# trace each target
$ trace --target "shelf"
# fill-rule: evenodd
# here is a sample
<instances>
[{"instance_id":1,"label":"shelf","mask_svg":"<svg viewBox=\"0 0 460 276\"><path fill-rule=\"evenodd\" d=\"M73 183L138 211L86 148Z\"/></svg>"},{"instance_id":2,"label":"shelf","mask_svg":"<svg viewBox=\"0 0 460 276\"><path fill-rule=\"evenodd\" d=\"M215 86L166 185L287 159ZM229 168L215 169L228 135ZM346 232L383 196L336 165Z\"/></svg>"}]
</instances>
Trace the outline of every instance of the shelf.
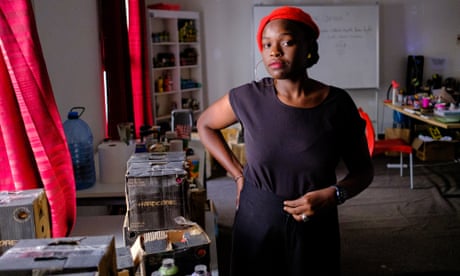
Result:
<instances>
[{"instance_id":1,"label":"shelf","mask_svg":"<svg viewBox=\"0 0 460 276\"><path fill-rule=\"evenodd\" d=\"M156 71L162 71L169 70L173 70L178 68L178 66L166 66L164 67L153 67L153 70Z\"/></svg>"},{"instance_id":2,"label":"shelf","mask_svg":"<svg viewBox=\"0 0 460 276\"><path fill-rule=\"evenodd\" d=\"M147 9L147 33L151 42L149 45L149 59L151 63L150 70L153 115L155 122L171 120L170 112L174 109L178 109L194 107L194 116L196 120L202 111L203 93L203 80L201 63L200 24L200 17L198 12L190 11L181 11L159 10Z\"/></svg>"},{"instance_id":3,"label":"shelf","mask_svg":"<svg viewBox=\"0 0 460 276\"><path fill-rule=\"evenodd\" d=\"M155 46L175 46L179 43L173 42L152 42L152 45Z\"/></svg>"},{"instance_id":4,"label":"shelf","mask_svg":"<svg viewBox=\"0 0 460 276\"><path fill-rule=\"evenodd\" d=\"M179 93L182 91L172 90L172 91L156 92L155 91L154 96L166 96Z\"/></svg>"}]
</instances>

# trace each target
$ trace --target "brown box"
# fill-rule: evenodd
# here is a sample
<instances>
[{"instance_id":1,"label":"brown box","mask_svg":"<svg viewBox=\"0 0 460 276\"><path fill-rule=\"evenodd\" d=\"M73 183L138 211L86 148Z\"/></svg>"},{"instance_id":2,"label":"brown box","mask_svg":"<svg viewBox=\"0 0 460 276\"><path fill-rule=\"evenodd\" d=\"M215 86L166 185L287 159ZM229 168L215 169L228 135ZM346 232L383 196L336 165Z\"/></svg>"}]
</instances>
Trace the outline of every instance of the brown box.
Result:
<instances>
[{"instance_id":1,"label":"brown box","mask_svg":"<svg viewBox=\"0 0 460 276\"><path fill-rule=\"evenodd\" d=\"M455 148L457 141L432 141L426 142L417 137L412 141L412 146L415 150L415 154L420 160L425 161L449 161L455 159Z\"/></svg>"},{"instance_id":2,"label":"brown box","mask_svg":"<svg viewBox=\"0 0 460 276\"><path fill-rule=\"evenodd\" d=\"M77 273L98 272L98 275L104 275L113 276L117 275L117 262L115 248L115 239L111 234L106 236L99 236L35 239L23 239L3 254L0 258L0 275L42 275L70 273Z\"/></svg>"},{"instance_id":3,"label":"brown box","mask_svg":"<svg viewBox=\"0 0 460 276\"><path fill-rule=\"evenodd\" d=\"M189 212L189 217L191 221L198 223L201 227L205 228L205 209L207 201L207 194L205 189L199 188L192 188L194 189L189 189L188 196L189 208L188 206Z\"/></svg>"},{"instance_id":4,"label":"brown box","mask_svg":"<svg viewBox=\"0 0 460 276\"><path fill-rule=\"evenodd\" d=\"M154 271L158 270L161 265L162 260L166 258L173 258L179 270L179 275L191 275L194 271L194 267L199 264L206 265L209 271L211 251L210 253L210 245L211 241L205 231L198 224L194 224L182 229L178 229L148 232L141 234L131 248L132 253L135 265L138 264L142 276L150 276Z\"/></svg>"},{"instance_id":5,"label":"brown box","mask_svg":"<svg viewBox=\"0 0 460 276\"><path fill-rule=\"evenodd\" d=\"M124 245L128 247L131 247L135 242L140 235L144 233L154 231L152 230L134 230L130 229L129 224L129 218L128 211L125 215L125 217L123 225L123 233L122 231L123 237Z\"/></svg>"},{"instance_id":6,"label":"brown box","mask_svg":"<svg viewBox=\"0 0 460 276\"><path fill-rule=\"evenodd\" d=\"M174 162L158 165L153 165L149 162L138 162L129 164L126 176L126 183L125 187L126 195L129 228L133 231L139 231L169 229L179 227L175 221L175 217L188 217L187 207L187 192L188 188L187 173L183 168L183 162Z\"/></svg>"},{"instance_id":7,"label":"brown box","mask_svg":"<svg viewBox=\"0 0 460 276\"><path fill-rule=\"evenodd\" d=\"M192 223L196 223L205 230L206 227L205 216L205 212L210 210L209 202L207 199L206 190L198 188L188 189L188 200L189 205L188 210L189 215L187 221ZM144 233L162 229L134 229L130 227L129 218L129 211L127 211L125 215L123 226L123 238L125 246L132 246L138 237ZM172 229L177 228L183 228L183 224L178 224L176 223Z\"/></svg>"},{"instance_id":8,"label":"brown box","mask_svg":"<svg viewBox=\"0 0 460 276\"><path fill-rule=\"evenodd\" d=\"M186 158L185 152L145 152L143 153L135 153L131 155L127 162L128 171L132 164L139 163L146 163L152 166L159 165L163 165L167 163L171 163L174 164L184 162Z\"/></svg>"},{"instance_id":9,"label":"brown box","mask_svg":"<svg viewBox=\"0 0 460 276\"><path fill-rule=\"evenodd\" d=\"M118 276L126 275L127 276L133 276L136 274L135 271L133 260L130 248L126 246L127 247L117 247L116 249L117 263Z\"/></svg>"},{"instance_id":10,"label":"brown box","mask_svg":"<svg viewBox=\"0 0 460 276\"><path fill-rule=\"evenodd\" d=\"M246 158L245 144L243 143L234 143L232 144L231 145L231 149L234 154L240 162L243 166L244 165L247 163Z\"/></svg>"},{"instance_id":11,"label":"brown box","mask_svg":"<svg viewBox=\"0 0 460 276\"><path fill-rule=\"evenodd\" d=\"M45 193L43 189L29 189L31 190L11 191L0 191L0 255L18 240L22 239L41 238L49 238L51 235L50 226L49 204Z\"/></svg>"},{"instance_id":12,"label":"brown box","mask_svg":"<svg viewBox=\"0 0 460 276\"><path fill-rule=\"evenodd\" d=\"M208 200L206 204L205 211L206 209L205 215L206 225L205 230L209 237L211 241L210 247L211 249L211 262L208 271L215 271L219 270L219 266L217 250L217 243L216 241L219 231L217 219L218 215L214 202L212 200ZM225 271L225 269L221 269L221 271Z\"/></svg>"}]
</instances>

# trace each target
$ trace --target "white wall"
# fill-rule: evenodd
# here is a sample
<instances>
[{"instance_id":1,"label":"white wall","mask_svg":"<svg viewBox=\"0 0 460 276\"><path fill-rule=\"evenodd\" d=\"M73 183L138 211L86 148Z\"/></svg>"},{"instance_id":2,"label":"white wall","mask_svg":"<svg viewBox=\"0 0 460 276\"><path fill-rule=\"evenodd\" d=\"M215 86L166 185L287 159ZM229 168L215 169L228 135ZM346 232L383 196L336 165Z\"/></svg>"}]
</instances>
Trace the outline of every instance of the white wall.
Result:
<instances>
[{"instance_id":1,"label":"white wall","mask_svg":"<svg viewBox=\"0 0 460 276\"><path fill-rule=\"evenodd\" d=\"M393 79L405 85L407 55L424 55L426 64L424 74L427 79L434 73L439 73L445 77L454 77L460 80L460 43L456 41L460 31L460 0L380 0L380 88L378 92L378 107L374 91L359 91L351 93L358 105L362 106L371 114L377 110L379 120L377 124L379 133L392 124L391 112L383 108L380 100L386 97L387 89ZM88 107L86 120L91 120L93 132L102 132L101 121L97 116L102 116L101 101L96 94L100 92L100 81L97 77L100 64L98 59L97 26L95 17L95 0L35 0L37 9L37 20L41 39L54 90L60 110L63 117L71 105L80 104ZM254 38L252 22L252 9L255 4L275 5L290 4L306 5L309 3L318 4L317 0L313 1L223 0L197 0L177 1L171 0L167 3L179 4L183 10L199 11L202 17L202 25L201 39L204 43L203 56L205 79L205 106L222 96L232 87L252 80L254 68L252 53ZM326 0L320 3L334 4L375 3L375 0L350 1ZM436 68L430 65L429 58L442 58L446 61L443 68ZM147 4L162 2L147 0Z\"/></svg>"},{"instance_id":2,"label":"white wall","mask_svg":"<svg viewBox=\"0 0 460 276\"><path fill-rule=\"evenodd\" d=\"M66 121L68 111L75 106L82 106L86 108L81 118L88 123L93 133L95 147L104 139L104 102L102 92L102 75L100 51L98 32L97 1L93 0L34 0L33 4L35 12L38 31L51 83L62 121Z\"/></svg>"}]
</instances>

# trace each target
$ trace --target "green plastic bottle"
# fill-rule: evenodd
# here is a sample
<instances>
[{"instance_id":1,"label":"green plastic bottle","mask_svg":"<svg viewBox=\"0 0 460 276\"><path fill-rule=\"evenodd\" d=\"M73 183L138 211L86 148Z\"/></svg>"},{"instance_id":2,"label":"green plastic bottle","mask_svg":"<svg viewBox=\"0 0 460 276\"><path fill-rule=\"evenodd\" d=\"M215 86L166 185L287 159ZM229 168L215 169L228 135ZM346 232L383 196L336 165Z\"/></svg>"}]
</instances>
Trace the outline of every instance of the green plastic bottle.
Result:
<instances>
[{"instance_id":1,"label":"green plastic bottle","mask_svg":"<svg viewBox=\"0 0 460 276\"><path fill-rule=\"evenodd\" d=\"M179 270L175 263L174 259L170 258L166 258L162 260L162 265L159 269L160 275L163 276L172 276L177 275Z\"/></svg>"}]
</instances>

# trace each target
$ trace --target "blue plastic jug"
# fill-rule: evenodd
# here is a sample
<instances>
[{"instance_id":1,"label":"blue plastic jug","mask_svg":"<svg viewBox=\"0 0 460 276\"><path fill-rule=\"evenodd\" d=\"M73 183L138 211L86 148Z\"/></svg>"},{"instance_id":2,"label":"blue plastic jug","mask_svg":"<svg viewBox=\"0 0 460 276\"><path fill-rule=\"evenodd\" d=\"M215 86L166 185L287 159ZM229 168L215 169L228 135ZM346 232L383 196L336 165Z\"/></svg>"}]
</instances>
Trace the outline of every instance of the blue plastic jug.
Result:
<instances>
[{"instance_id":1,"label":"blue plastic jug","mask_svg":"<svg viewBox=\"0 0 460 276\"><path fill-rule=\"evenodd\" d=\"M75 180L77 190L89 188L95 184L96 180L93 145L93 136L90 128L87 123L80 118L85 110L85 107L72 107L68 114L68 119L64 122L63 126L67 141L69 150L72 158L72 162Z\"/></svg>"}]
</instances>

